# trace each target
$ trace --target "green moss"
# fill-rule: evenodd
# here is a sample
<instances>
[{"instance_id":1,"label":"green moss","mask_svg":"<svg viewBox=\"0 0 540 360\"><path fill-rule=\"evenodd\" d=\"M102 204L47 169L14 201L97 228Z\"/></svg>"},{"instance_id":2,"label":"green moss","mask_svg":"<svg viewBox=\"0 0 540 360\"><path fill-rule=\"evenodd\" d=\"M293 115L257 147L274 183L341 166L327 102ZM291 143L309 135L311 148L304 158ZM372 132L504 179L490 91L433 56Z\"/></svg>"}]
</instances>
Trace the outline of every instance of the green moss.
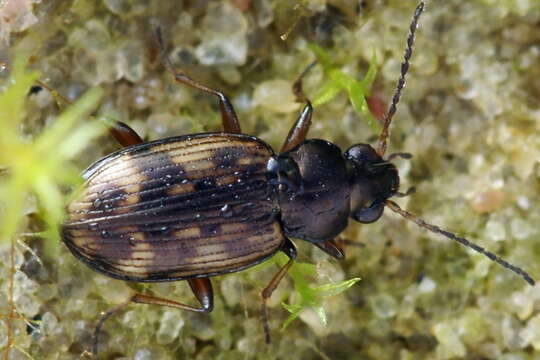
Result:
<instances>
[{"instance_id":1,"label":"green moss","mask_svg":"<svg viewBox=\"0 0 540 360\"><path fill-rule=\"evenodd\" d=\"M345 73L337 66L333 62L330 54L315 44L309 44L309 48L315 53L318 61L321 65L324 72L324 76L325 82L312 97L313 106L316 107L325 103L331 100L342 91L346 91L354 110L360 117L364 118L374 134L378 134L382 128L371 113L365 98L370 95L370 91L377 73L375 52L374 53L365 76L361 81L352 76Z\"/></svg>"},{"instance_id":2,"label":"green moss","mask_svg":"<svg viewBox=\"0 0 540 360\"><path fill-rule=\"evenodd\" d=\"M4 242L13 241L22 220L22 206L29 193L37 196L38 204L42 209L40 213L46 224L45 239L56 239L45 242L45 253L51 255L54 247L58 242L58 225L63 217L64 200L61 191L62 187L80 184L79 171L70 165L68 161L82 151L90 141L103 131L95 122L76 126L77 120L85 116L96 104L101 94L98 89L94 89L84 96L74 105L58 116L54 123L37 136L29 139L19 132L24 119L26 98L31 86L38 78L38 73L25 73L26 57L20 56L15 59L11 75L8 81L8 86L0 96L0 117L4 120L0 140L0 165L5 169L7 174L0 184L0 194L3 208L7 210L2 218L0 238Z\"/></svg>"}]
</instances>

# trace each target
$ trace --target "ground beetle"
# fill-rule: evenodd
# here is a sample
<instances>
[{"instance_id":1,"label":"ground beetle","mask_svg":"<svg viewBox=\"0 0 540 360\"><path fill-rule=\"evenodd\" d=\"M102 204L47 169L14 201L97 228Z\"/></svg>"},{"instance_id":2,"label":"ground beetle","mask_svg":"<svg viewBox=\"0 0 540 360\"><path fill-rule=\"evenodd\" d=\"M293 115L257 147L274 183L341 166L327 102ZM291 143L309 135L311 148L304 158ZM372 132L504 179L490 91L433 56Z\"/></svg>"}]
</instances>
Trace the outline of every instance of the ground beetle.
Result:
<instances>
[{"instance_id":1,"label":"ground beetle","mask_svg":"<svg viewBox=\"0 0 540 360\"><path fill-rule=\"evenodd\" d=\"M345 256L334 239L346 228L349 217L361 223L371 223L380 218L385 206L422 227L456 241L484 255L520 276L532 285L534 281L526 272L467 240L428 223L399 207L390 197L408 195L399 192L399 178L397 168L389 161L398 154L384 158L389 128L403 89L411 55L415 32L425 3L420 2L416 8L410 27L400 76L379 137L377 149L367 144L356 144L343 153L336 145L321 139L306 139L311 122L312 106L301 90L301 75L293 91L306 104L278 154L259 138L242 134L234 109L224 94L197 82L183 73L175 71L163 55L164 66L173 74L176 81L218 97L223 123L223 132L188 135L145 142L128 126L120 122L111 123L111 133L125 148L94 163L83 174L85 183L69 206L67 218L62 227L63 240L74 255L94 270L117 279L140 282L155 282L187 280L201 306L197 307L148 295L135 294L125 303L103 314L96 331L94 351L97 352L97 336L104 320L130 302L163 305L198 312L211 312L213 307L213 293L210 277L242 270L257 264L282 251L290 258L287 264L281 268L262 292L262 312L266 340L269 341L268 319L266 302L296 258L296 249L290 238L306 240L335 258L341 259ZM158 39L163 53L164 46L158 30Z\"/></svg>"}]
</instances>

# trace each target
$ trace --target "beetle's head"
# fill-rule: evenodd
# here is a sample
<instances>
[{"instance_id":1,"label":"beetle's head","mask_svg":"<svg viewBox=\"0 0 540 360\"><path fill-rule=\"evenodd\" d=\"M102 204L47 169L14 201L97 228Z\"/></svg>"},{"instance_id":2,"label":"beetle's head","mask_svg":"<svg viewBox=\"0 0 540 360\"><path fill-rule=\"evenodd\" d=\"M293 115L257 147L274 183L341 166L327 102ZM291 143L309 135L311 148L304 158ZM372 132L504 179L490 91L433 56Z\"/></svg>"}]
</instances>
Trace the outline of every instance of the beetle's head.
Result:
<instances>
[{"instance_id":1,"label":"beetle's head","mask_svg":"<svg viewBox=\"0 0 540 360\"><path fill-rule=\"evenodd\" d=\"M350 147L343 155L347 161L347 170L351 188L350 197L350 216L355 220L362 223L370 223L379 219L382 214L384 209L385 201L397 193L399 186L399 176L396 167L390 162L385 160L377 153L373 147L367 144L357 144Z\"/></svg>"}]
</instances>

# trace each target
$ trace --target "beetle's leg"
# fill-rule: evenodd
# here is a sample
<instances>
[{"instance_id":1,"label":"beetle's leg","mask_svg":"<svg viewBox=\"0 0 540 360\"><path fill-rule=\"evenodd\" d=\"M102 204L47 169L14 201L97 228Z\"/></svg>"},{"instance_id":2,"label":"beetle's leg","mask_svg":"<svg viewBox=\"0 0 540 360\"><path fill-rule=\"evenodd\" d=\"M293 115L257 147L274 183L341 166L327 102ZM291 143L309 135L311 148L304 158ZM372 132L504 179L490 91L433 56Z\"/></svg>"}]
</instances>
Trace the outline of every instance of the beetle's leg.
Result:
<instances>
[{"instance_id":1,"label":"beetle's leg","mask_svg":"<svg viewBox=\"0 0 540 360\"><path fill-rule=\"evenodd\" d=\"M293 126L290 130L284 143L280 151L282 153L288 151L292 149L301 143L305 140L311 124L311 120L312 114L313 109L310 101L308 99L307 103Z\"/></svg>"},{"instance_id":2,"label":"beetle's leg","mask_svg":"<svg viewBox=\"0 0 540 360\"><path fill-rule=\"evenodd\" d=\"M346 238L340 236L334 240L338 246L338 247L342 249L343 248L346 246L363 247L367 246L364 243L356 242Z\"/></svg>"},{"instance_id":3,"label":"beetle's leg","mask_svg":"<svg viewBox=\"0 0 540 360\"><path fill-rule=\"evenodd\" d=\"M103 313L96 327L94 335L94 341L92 351L97 358L98 348L98 342L99 334L104 323L108 318L125 308L129 304L132 302L141 304L158 305L182 309L191 311L208 313L213 310L213 291L210 279L206 278L187 279L190 286L201 306L202 307L197 307L170 300L148 295L139 294L137 293L131 296L129 299L115 307L114 307Z\"/></svg>"},{"instance_id":4,"label":"beetle's leg","mask_svg":"<svg viewBox=\"0 0 540 360\"><path fill-rule=\"evenodd\" d=\"M219 101L219 105L222 117L223 130L228 133L241 133L240 125L236 114L232 105L227 97L221 92L212 88L210 88L195 81L183 73L177 72L171 68L168 69L174 76L176 81L190 86L214 95L218 97Z\"/></svg>"},{"instance_id":5,"label":"beetle's leg","mask_svg":"<svg viewBox=\"0 0 540 360\"><path fill-rule=\"evenodd\" d=\"M144 142L141 138L134 130L124 123L116 120L105 118L104 122L108 128L110 134L123 146L129 146L138 144ZM38 79L36 82L42 87L48 90L51 94L55 100L59 108L62 109L64 103L67 105L72 105L73 103L68 99L53 88Z\"/></svg>"},{"instance_id":6,"label":"beetle's leg","mask_svg":"<svg viewBox=\"0 0 540 360\"><path fill-rule=\"evenodd\" d=\"M211 283L208 278L196 278L187 280L191 288L201 305L201 307L197 307L185 304L170 300L147 295L135 294L131 299L132 302L143 304L147 304L164 306L177 308L197 312L203 312L207 313L213 311L213 291Z\"/></svg>"},{"instance_id":7,"label":"beetle's leg","mask_svg":"<svg viewBox=\"0 0 540 360\"><path fill-rule=\"evenodd\" d=\"M336 240L332 239L321 242L313 243L316 246L324 252L333 257L339 260L343 260L345 258L345 254L343 250L338 244Z\"/></svg>"},{"instance_id":8,"label":"beetle's leg","mask_svg":"<svg viewBox=\"0 0 540 360\"><path fill-rule=\"evenodd\" d=\"M156 36L159 44L161 55L161 59L164 66L174 77L176 81L211 94L217 96L219 100L219 104L222 117L223 127L224 131L230 133L241 133L240 125L237 116L229 99L221 92L215 89L206 86L197 82L184 73L174 69L168 58L164 55L165 49L161 34L161 30L158 26L156 30Z\"/></svg>"},{"instance_id":9,"label":"beetle's leg","mask_svg":"<svg viewBox=\"0 0 540 360\"><path fill-rule=\"evenodd\" d=\"M324 241L323 242L313 243L313 245L317 246L319 249L338 260L342 260L345 259L345 252L344 250L345 246L365 247L365 244L357 242L338 236L337 238Z\"/></svg>"},{"instance_id":10,"label":"beetle's leg","mask_svg":"<svg viewBox=\"0 0 540 360\"><path fill-rule=\"evenodd\" d=\"M296 97L296 101L301 102L306 102L304 108L293 126L290 130L284 143L280 151L281 153L290 150L305 140L311 124L311 120L313 109L312 105L308 98L304 94L302 86L302 79L315 64L316 66L316 62L312 62L301 74L292 87L293 92Z\"/></svg>"},{"instance_id":11,"label":"beetle's leg","mask_svg":"<svg viewBox=\"0 0 540 360\"><path fill-rule=\"evenodd\" d=\"M104 122L108 128L110 134L124 147L138 144L143 142L142 138L130 127L126 124L122 122L113 119L105 118Z\"/></svg>"},{"instance_id":12,"label":"beetle's leg","mask_svg":"<svg viewBox=\"0 0 540 360\"><path fill-rule=\"evenodd\" d=\"M285 275L297 256L296 248L294 244L290 239L286 238L284 242L281 247L281 251L282 251L289 257L289 261L276 273L270 282L266 287L261 293L262 299L262 312L261 310L262 317L266 343L270 343L270 335L268 321L268 311L266 301L271 296L273 292L277 287L282 279Z\"/></svg>"}]
</instances>

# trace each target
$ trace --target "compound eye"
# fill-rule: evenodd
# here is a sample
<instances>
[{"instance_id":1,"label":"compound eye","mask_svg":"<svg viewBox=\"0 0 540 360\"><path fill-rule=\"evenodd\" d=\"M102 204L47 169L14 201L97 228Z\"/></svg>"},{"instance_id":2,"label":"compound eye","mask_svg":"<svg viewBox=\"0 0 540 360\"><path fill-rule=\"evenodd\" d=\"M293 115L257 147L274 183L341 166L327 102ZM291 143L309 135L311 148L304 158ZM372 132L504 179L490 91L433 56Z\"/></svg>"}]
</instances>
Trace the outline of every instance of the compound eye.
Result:
<instances>
[{"instance_id":1,"label":"compound eye","mask_svg":"<svg viewBox=\"0 0 540 360\"><path fill-rule=\"evenodd\" d=\"M384 210L384 206L382 203L378 203L366 208L362 208L357 211L350 216L356 221L367 224L377 221L382 215Z\"/></svg>"}]
</instances>

